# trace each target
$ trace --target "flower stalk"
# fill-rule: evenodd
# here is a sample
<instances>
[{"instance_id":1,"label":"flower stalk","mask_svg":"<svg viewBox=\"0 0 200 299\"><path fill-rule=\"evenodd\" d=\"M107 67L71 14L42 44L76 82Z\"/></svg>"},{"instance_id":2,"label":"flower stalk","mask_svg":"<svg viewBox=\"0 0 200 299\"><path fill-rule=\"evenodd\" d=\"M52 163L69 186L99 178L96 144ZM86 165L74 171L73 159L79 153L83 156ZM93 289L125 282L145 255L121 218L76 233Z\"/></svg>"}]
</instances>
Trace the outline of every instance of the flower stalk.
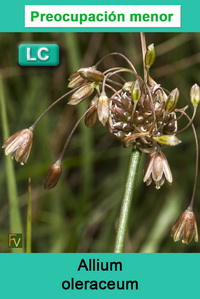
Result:
<instances>
[{"instance_id":1,"label":"flower stalk","mask_svg":"<svg viewBox=\"0 0 200 299\"><path fill-rule=\"evenodd\" d=\"M133 147L131 154L128 173L122 203L120 213L118 227L116 237L115 245L114 249L114 253L123 253L124 251L125 244L125 240L127 232L129 218L131 206L132 201L135 188L136 181L141 154L142 153L134 148Z\"/></svg>"}]
</instances>

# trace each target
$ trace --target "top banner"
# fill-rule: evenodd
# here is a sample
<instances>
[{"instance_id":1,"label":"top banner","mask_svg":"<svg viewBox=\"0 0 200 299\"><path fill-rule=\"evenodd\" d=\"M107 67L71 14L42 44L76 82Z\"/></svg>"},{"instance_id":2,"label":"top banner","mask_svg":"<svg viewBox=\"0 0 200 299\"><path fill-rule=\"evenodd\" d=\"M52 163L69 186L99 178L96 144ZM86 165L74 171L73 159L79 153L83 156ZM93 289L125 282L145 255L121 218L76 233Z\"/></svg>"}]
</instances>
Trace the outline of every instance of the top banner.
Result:
<instances>
[{"instance_id":1,"label":"top banner","mask_svg":"<svg viewBox=\"0 0 200 299\"><path fill-rule=\"evenodd\" d=\"M133 5L117 5L114 10L112 5L85 5L80 6L72 5L29 5L25 7L25 27L36 28L103 28L117 28L121 27L126 28L135 28L142 27L146 28L151 27L181 27L181 15L180 6L160 5L157 6L153 5L146 5L148 6L140 5L139 6Z\"/></svg>"},{"instance_id":2,"label":"top banner","mask_svg":"<svg viewBox=\"0 0 200 299\"><path fill-rule=\"evenodd\" d=\"M183 0L175 1L156 0L151 3L148 1L108 1L103 1L94 5L94 1L76 1L75 6L73 1L69 1L66 6L66 1L61 0L57 1L49 0L38 1L24 0L17 2L12 0L1 5L0 20L0 32L80 32L78 31L90 32L94 31L101 32L138 32L142 31L149 32L198 32L200 27L198 22L199 16L200 2L195 3L195 9L191 2Z\"/></svg>"}]
</instances>

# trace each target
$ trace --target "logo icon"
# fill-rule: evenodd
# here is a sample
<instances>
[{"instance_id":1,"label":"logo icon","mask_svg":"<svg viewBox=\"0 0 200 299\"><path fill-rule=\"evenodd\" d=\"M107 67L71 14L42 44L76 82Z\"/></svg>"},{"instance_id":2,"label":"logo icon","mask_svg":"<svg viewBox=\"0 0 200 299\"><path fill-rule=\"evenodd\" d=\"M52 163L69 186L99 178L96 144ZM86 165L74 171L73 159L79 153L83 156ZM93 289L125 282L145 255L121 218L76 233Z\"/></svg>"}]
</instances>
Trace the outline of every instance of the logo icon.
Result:
<instances>
[{"instance_id":1,"label":"logo icon","mask_svg":"<svg viewBox=\"0 0 200 299\"><path fill-rule=\"evenodd\" d=\"M8 247L11 248L22 248L22 234L20 233L9 233L8 236Z\"/></svg>"},{"instance_id":2,"label":"logo icon","mask_svg":"<svg viewBox=\"0 0 200 299\"><path fill-rule=\"evenodd\" d=\"M18 47L18 61L19 65L24 66L55 66L59 65L60 59L60 49L58 45L56 44L20 44Z\"/></svg>"}]
</instances>

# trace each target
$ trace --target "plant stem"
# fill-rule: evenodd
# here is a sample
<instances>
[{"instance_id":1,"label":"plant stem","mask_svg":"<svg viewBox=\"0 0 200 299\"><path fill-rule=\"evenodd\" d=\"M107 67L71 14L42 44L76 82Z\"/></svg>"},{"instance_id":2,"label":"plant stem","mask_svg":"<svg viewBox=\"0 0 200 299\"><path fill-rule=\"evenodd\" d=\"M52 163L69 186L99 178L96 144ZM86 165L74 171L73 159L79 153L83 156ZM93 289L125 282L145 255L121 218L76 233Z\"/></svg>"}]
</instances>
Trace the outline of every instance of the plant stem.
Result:
<instances>
[{"instance_id":1,"label":"plant stem","mask_svg":"<svg viewBox=\"0 0 200 299\"><path fill-rule=\"evenodd\" d=\"M27 215L26 232L26 253L31 253L32 234L32 206L31 199L32 197L31 192L32 194L31 187L31 178L29 178L28 185L28 194L27 211Z\"/></svg>"},{"instance_id":2,"label":"plant stem","mask_svg":"<svg viewBox=\"0 0 200 299\"><path fill-rule=\"evenodd\" d=\"M146 33L142 32L141 31L140 36L142 51L143 66L144 76L144 82L147 83L148 75L147 70L145 64L146 47L146 43L145 34Z\"/></svg>"},{"instance_id":3,"label":"plant stem","mask_svg":"<svg viewBox=\"0 0 200 299\"><path fill-rule=\"evenodd\" d=\"M81 160L83 164L82 171L82 181L80 193L81 203L79 201L79 212L80 214L84 213L85 209L88 204L88 199L91 198L92 190L93 174L92 176L94 164L94 157L92 148L93 142L93 135L92 131L87 128L84 123L80 123L80 132ZM70 33L65 34L65 38L66 46L68 50L69 70L69 71L73 72L79 69L82 63L82 54L80 48L79 40L77 34L73 32L68 32ZM77 108L79 117L81 117L87 109L87 104L84 100Z\"/></svg>"},{"instance_id":4,"label":"plant stem","mask_svg":"<svg viewBox=\"0 0 200 299\"><path fill-rule=\"evenodd\" d=\"M122 201L118 227L115 244L114 252L117 253L122 253L124 250L125 239L127 230L130 211L133 195L135 187L136 180L141 154L139 151L134 148L133 147L131 154L128 173L126 183L123 200Z\"/></svg>"},{"instance_id":5,"label":"plant stem","mask_svg":"<svg viewBox=\"0 0 200 299\"><path fill-rule=\"evenodd\" d=\"M65 152L71 139L71 138L73 135L76 129L80 123L81 121L92 108L94 108L95 104L93 105L86 110L83 114L78 120L71 131L68 137L67 138L67 139L61 152L56 162L61 163L61 161L63 158Z\"/></svg>"},{"instance_id":6,"label":"plant stem","mask_svg":"<svg viewBox=\"0 0 200 299\"><path fill-rule=\"evenodd\" d=\"M12 233L23 233L22 219L21 214L19 203L19 199L18 195L17 186L14 168L13 161L10 157L5 157L6 182L8 194L9 206L9 232ZM8 138L9 134L8 122L6 109L7 109L4 93L3 84L1 76L0 77L0 105L2 128L3 138L4 140ZM24 251L23 248L11 248L11 252L15 253L13 252L21 253Z\"/></svg>"}]
</instances>

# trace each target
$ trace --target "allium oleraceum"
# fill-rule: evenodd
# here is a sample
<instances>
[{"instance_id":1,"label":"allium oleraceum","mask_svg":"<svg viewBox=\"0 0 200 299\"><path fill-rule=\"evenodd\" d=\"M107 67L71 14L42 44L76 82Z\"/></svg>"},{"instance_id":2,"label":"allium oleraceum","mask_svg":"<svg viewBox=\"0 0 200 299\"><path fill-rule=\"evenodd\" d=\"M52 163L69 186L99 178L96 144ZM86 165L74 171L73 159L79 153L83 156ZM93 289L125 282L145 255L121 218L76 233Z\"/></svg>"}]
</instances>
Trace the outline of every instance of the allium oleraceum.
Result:
<instances>
[{"instance_id":1,"label":"allium oleraceum","mask_svg":"<svg viewBox=\"0 0 200 299\"><path fill-rule=\"evenodd\" d=\"M171 235L173 238L175 242L181 240L182 238L182 243L186 244L190 243L193 238L194 238L195 242L198 242L198 234L196 220L194 212L191 210L187 209L186 211L181 214L181 215L174 224L171 231Z\"/></svg>"},{"instance_id":2,"label":"allium oleraceum","mask_svg":"<svg viewBox=\"0 0 200 299\"><path fill-rule=\"evenodd\" d=\"M98 120L106 128L110 134L121 142L125 148L134 146L140 151L147 154L147 161L143 179L147 186L154 182L157 190L164 184L165 180L171 185L173 181L172 174L166 156L162 153L163 148L167 146L172 147L180 144L181 140L176 136L192 124L195 135L195 130L192 123L200 100L200 87L196 84L193 85L190 92L190 98L194 108L194 112L191 119L186 112L187 106L182 108L177 108L180 91L175 87L171 92L154 81L150 76L149 72L155 60L155 51L153 43L146 50L146 54L143 59L144 71L144 79L138 74L133 64L127 57L120 53L111 53L105 56L93 66L81 68L70 75L68 87L70 90L50 105L35 122L30 129L25 129L16 133L5 141L4 146L6 155L12 154L18 162L22 164L26 163L31 149L32 142L33 130L39 121L49 110L66 96L70 96L68 103L70 105L77 105L89 98L89 104L88 108L83 115L77 122L72 130L65 143L62 151L55 163L51 166L46 177L44 187L49 190L56 185L61 175L61 164L65 151L74 132L81 120L85 117L85 125L90 128L94 126ZM197 230L195 224L193 229L186 233L188 220L185 224L174 230L173 235L175 241L183 237L185 243L190 242L192 235L197 241ZM112 55L119 57L125 61L127 67L116 66L103 70L97 69L104 59ZM187 117L188 123L185 128L178 129L178 121L183 117ZM195 191L189 207L192 211ZM129 81L125 80L129 73Z\"/></svg>"},{"instance_id":3,"label":"allium oleraceum","mask_svg":"<svg viewBox=\"0 0 200 299\"><path fill-rule=\"evenodd\" d=\"M8 138L4 143L2 147L3 148L5 148L5 155L7 155L11 154L14 159L22 165L24 165L27 161L31 150L33 138L33 131L30 129L24 129L17 132Z\"/></svg>"},{"instance_id":4,"label":"allium oleraceum","mask_svg":"<svg viewBox=\"0 0 200 299\"><path fill-rule=\"evenodd\" d=\"M148 187L151 183L153 179L156 185L156 189L158 189L162 186L166 179L170 185L172 182L172 174L168 163L165 155L161 152L153 152L155 153L150 153L147 158L147 160L145 168L145 175L143 181L147 183L146 184Z\"/></svg>"}]
</instances>

